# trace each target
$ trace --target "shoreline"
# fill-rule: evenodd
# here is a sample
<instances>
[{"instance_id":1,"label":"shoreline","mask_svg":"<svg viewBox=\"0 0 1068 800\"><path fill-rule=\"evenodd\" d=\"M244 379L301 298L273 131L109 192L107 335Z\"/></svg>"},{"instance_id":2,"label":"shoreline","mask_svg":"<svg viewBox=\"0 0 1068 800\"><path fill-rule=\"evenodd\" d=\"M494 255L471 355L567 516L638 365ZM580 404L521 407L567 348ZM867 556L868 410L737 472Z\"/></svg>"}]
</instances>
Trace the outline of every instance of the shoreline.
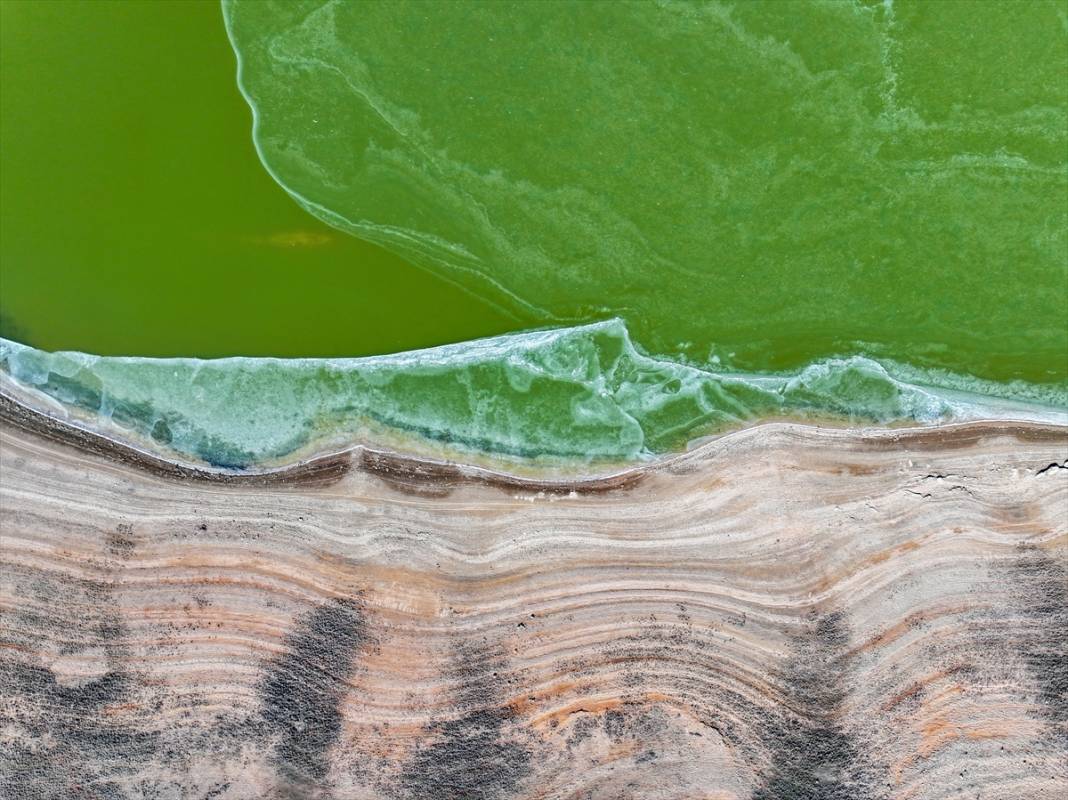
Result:
<instances>
[{"instance_id":1,"label":"shoreline","mask_svg":"<svg viewBox=\"0 0 1068 800\"><path fill-rule=\"evenodd\" d=\"M848 427L787 418L765 420L693 441L687 450L605 472L569 473L573 465L536 465L522 461L528 472L507 471L508 459L499 459L500 469L485 465L493 460L487 453L478 461L463 462L461 452L454 461L357 442L338 449L320 451L289 463L238 471L185 461L149 451L127 441L48 414L0 389L0 420L55 441L140 468L159 477L238 485L278 485L329 484L341 479L350 469L362 470L416 491L435 492L434 486L448 486L464 482L479 483L508 490L540 491L554 494L602 492L629 487L651 472L669 470L686 461L703 459L716 450L729 447L732 439L748 436L761 429L818 431L832 440L856 439L868 446L899 447L966 447L985 435L1012 435L1019 439L1036 442L1068 442L1068 425L1010 419L982 419L926 425Z\"/></svg>"},{"instance_id":2,"label":"shoreline","mask_svg":"<svg viewBox=\"0 0 1068 800\"><path fill-rule=\"evenodd\" d=\"M535 331L399 354L352 359L275 359L269 358L183 359L102 357L73 352L49 353L0 339L0 389L31 406L169 459L237 471L285 466L359 443L381 450L416 453L434 460L465 463L519 474L590 477L669 457L712 437L771 420L851 428L909 427L992 419L1068 425L1065 386L1009 383L1002 385L962 375L910 373L907 380L896 373L906 367L858 355L823 359L784 374L718 372L680 361L645 355L632 341L624 323L618 319L576 327Z\"/></svg>"}]
</instances>

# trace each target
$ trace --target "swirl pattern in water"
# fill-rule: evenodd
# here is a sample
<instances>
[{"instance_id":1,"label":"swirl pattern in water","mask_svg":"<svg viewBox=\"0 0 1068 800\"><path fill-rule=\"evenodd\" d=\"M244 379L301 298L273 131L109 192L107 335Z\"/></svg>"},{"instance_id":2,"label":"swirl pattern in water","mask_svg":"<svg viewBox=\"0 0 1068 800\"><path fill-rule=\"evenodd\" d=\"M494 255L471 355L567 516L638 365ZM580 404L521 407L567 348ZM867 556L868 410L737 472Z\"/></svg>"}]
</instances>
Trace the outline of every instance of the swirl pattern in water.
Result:
<instances>
[{"instance_id":1,"label":"swirl pattern in water","mask_svg":"<svg viewBox=\"0 0 1068 800\"><path fill-rule=\"evenodd\" d=\"M796 368L817 357L859 353L1001 380L1060 381L1068 375L1068 327L1065 316L1068 239L1068 32L1063 5L1048 3L810 2L377 2L224 0L224 15L240 64L239 81L256 114L255 140L266 167L300 204L328 223L395 249L502 305L560 325L619 315L648 351L706 361L711 355L746 370Z\"/></svg>"}]
</instances>

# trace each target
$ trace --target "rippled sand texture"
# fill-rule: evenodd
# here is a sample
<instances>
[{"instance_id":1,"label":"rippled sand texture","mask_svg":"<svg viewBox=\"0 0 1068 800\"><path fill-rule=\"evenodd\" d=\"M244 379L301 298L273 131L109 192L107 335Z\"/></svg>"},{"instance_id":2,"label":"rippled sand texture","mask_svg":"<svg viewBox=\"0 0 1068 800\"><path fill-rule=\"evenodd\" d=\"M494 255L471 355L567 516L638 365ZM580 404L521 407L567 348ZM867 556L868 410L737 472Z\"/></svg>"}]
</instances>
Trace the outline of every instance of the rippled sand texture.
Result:
<instances>
[{"instance_id":1,"label":"rippled sand texture","mask_svg":"<svg viewBox=\"0 0 1068 800\"><path fill-rule=\"evenodd\" d=\"M122 447L97 452L28 433L8 420L0 438L3 638L0 654L0 794L6 797L419 798L1052 798L1068 791L1068 516L1068 436L1063 428L990 423L919 432L850 433L771 423L721 439L673 462L580 490L479 480L401 459L338 458L325 471L292 471L288 480L242 484L189 476L182 480L123 462Z\"/></svg>"},{"instance_id":2,"label":"rippled sand texture","mask_svg":"<svg viewBox=\"0 0 1068 800\"><path fill-rule=\"evenodd\" d=\"M1063 320L1068 190L1068 21L1063 2L784 1L748 2L342 2L327 0L276 3L224 0L224 15L240 63L239 82L257 115L254 136L266 168L307 210L334 226L385 245L524 316L560 323L621 316L648 352L707 360L710 354L746 370L794 369L823 356L857 353L999 380L1064 381L1068 339Z\"/></svg>"}]
</instances>

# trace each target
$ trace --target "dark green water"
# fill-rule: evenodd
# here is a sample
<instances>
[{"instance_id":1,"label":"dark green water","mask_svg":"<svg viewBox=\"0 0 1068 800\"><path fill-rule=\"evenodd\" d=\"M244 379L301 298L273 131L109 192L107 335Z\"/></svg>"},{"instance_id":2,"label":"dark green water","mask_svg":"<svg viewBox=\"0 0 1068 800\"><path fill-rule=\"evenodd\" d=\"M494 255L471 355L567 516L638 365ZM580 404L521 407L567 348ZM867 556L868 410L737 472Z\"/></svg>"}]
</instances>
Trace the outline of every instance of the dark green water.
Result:
<instances>
[{"instance_id":1,"label":"dark green water","mask_svg":"<svg viewBox=\"0 0 1068 800\"><path fill-rule=\"evenodd\" d=\"M487 304L378 247L331 229L295 205L262 168L251 142L251 113L235 86L235 62L217 2L4 2L0 6L0 307L4 335L48 349L73 349L103 354L211 356L232 355L359 355L398 351L515 330L519 324Z\"/></svg>"},{"instance_id":2,"label":"dark green water","mask_svg":"<svg viewBox=\"0 0 1068 800\"><path fill-rule=\"evenodd\" d=\"M694 435L784 413L861 422L942 421L999 415L1064 420L1068 379L1068 9L1063 2L809 2L465 2L225 0L215 3L4 3L3 9L0 273L5 336L40 348L144 356L360 356L458 342L454 347L359 360L164 360L55 355L0 340L0 365L21 383L185 454L231 468L286 456L324 437L352 437L374 425L485 452L586 459L633 459L678 448ZM557 330L475 341L477 337L541 327Z\"/></svg>"}]
</instances>

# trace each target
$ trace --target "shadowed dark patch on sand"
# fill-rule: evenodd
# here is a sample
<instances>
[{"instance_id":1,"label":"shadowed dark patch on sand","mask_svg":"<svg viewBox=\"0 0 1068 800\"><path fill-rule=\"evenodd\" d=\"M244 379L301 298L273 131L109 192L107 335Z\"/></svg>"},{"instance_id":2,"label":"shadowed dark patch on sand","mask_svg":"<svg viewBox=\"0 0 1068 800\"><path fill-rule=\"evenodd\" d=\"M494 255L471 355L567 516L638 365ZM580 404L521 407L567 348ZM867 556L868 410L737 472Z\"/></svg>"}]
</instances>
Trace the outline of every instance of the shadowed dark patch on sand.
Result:
<instances>
[{"instance_id":1,"label":"shadowed dark patch on sand","mask_svg":"<svg viewBox=\"0 0 1068 800\"><path fill-rule=\"evenodd\" d=\"M1068 749L1068 566L1038 547L1024 547L1019 557L1008 566L1009 583L1025 621L1015 639L1021 656L1038 685L1043 714L1059 729L1061 743Z\"/></svg>"},{"instance_id":2,"label":"shadowed dark patch on sand","mask_svg":"<svg viewBox=\"0 0 1068 800\"><path fill-rule=\"evenodd\" d=\"M796 638L794 654L783 675L786 697L781 705L783 715L768 719L762 738L773 755L763 783L753 792L753 800L861 800L878 797L865 777L869 770L855 743L839 722L848 690L848 629L840 611L817 616L809 624L806 633Z\"/></svg>"},{"instance_id":3,"label":"shadowed dark patch on sand","mask_svg":"<svg viewBox=\"0 0 1068 800\"><path fill-rule=\"evenodd\" d=\"M404 767L394 795L407 800L426 800L430 798L451 798L455 800L495 800L511 796L531 770L531 752L527 746L509 735L508 728L515 714L502 705L500 687L504 680L504 662L498 657L489 655L483 647L464 647L456 655L452 673L462 683L457 698L458 717L434 723L424 729L429 743L420 746Z\"/></svg>"},{"instance_id":4,"label":"shadowed dark patch on sand","mask_svg":"<svg viewBox=\"0 0 1068 800\"><path fill-rule=\"evenodd\" d=\"M39 640L70 640L66 650L71 653L99 650L105 654L106 668L99 674L81 681L68 676L65 682L48 666L6 659L0 663L0 727L7 731L0 739L0 798L90 797L112 799L127 798L127 781L153 759L159 747L159 733L129 724L131 716L136 718L147 700L139 680L120 666L126 659L124 627L117 621L110 586L107 582L83 581L66 583L65 589L92 610L82 620L41 615L30 629ZM125 705L137 710L117 720L108 709ZM31 622L24 618L19 625Z\"/></svg>"},{"instance_id":5,"label":"shadowed dark patch on sand","mask_svg":"<svg viewBox=\"0 0 1068 800\"><path fill-rule=\"evenodd\" d=\"M346 684L354 669L353 659L365 639L365 620L362 610L353 599L338 599L319 606L304 617L286 641L286 651L271 662L260 689L263 719L276 738L274 756L280 777L294 788L295 796L303 792L322 792L329 769L329 754L341 731L340 704L346 692Z\"/></svg>"}]
</instances>

